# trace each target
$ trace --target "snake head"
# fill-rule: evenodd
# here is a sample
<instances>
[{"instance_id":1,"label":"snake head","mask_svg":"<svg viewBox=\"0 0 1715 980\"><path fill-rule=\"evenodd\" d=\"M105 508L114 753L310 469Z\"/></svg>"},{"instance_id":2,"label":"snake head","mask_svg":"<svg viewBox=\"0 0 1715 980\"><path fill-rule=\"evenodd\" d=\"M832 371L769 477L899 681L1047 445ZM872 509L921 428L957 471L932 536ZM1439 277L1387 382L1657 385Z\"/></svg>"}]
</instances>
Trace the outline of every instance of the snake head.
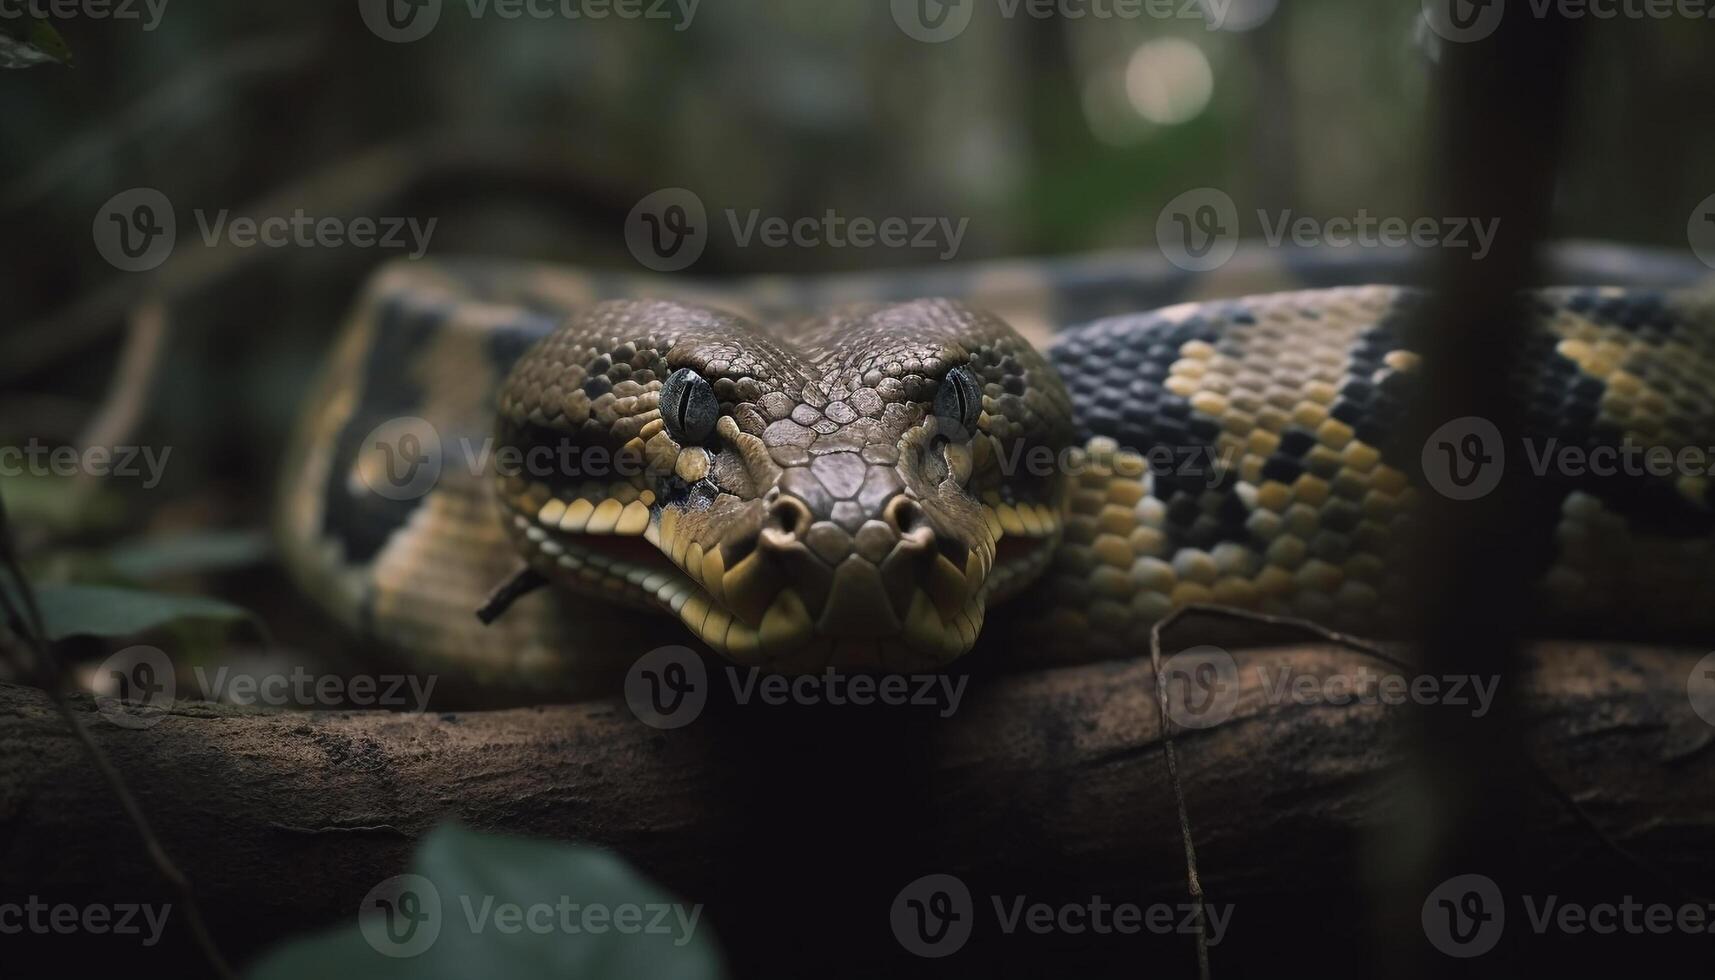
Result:
<instances>
[{"instance_id":1,"label":"snake head","mask_svg":"<svg viewBox=\"0 0 1715 980\"><path fill-rule=\"evenodd\" d=\"M561 326L521 357L501 389L497 430L497 486L513 539L534 570L574 590L671 614L712 648L732 660L793 673L835 666L901 670L944 665L974 646L988 605L1019 591L1044 569L1061 532L1065 481L1058 461L1072 441L1071 404L1057 375L1020 335L991 315L946 300L856 308L771 331L729 314L666 301L617 301L598 305Z\"/></svg>"}]
</instances>

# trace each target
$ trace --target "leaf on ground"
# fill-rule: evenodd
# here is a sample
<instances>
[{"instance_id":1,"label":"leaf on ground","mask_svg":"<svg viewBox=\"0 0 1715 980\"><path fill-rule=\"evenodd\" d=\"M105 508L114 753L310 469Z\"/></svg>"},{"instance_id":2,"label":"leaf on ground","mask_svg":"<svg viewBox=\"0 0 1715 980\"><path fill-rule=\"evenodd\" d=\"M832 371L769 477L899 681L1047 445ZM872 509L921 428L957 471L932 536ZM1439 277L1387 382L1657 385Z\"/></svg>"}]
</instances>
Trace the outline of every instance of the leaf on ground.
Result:
<instances>
[{"instance_id":1,"label":"leaf on ground","mask_svg":"<svg viewBox=\"0 0 1715 980\"><path fill-rule=\"evenodd\" d=\"M48 640L56 642L73 636L128 637L192 622L208 622L229 626L249 626L260 632L262 627L251 612L217 599L94 585L48 583L34 585Z\"/></svg>"},{"instance_id":2,"label":"leaf on ground","mask_svg":"<svg viewBox=\"0 0 1715 980\"><path fill-rule=\"evenodd\" d=\"M127 578L142 580L174 575L228 571L258 564L267 558L271 547L267 534L258 530L235 531L196 531L164 536L155 536L123 542L113 546L106 554L106 563L115 572Z\"/></svg>"},{"instance_id":3,"label":"leaf on ground","mask_svg":"<svg viewBox=\"0 0 1715 980\"><path fill-rule=\"evenodd\" d=\"M249 974L250 980L346 980L442 980L490 976L524 980L575 977L591 980L656 977L678 980L716 980L723 975L719 955L700 907L681 904L609 852L586 846L481 834L446 825L430 833L418 850L411 873L382 882L365 899L358 924L292 942L272 952Z\"/></svg>"}]
</instances>

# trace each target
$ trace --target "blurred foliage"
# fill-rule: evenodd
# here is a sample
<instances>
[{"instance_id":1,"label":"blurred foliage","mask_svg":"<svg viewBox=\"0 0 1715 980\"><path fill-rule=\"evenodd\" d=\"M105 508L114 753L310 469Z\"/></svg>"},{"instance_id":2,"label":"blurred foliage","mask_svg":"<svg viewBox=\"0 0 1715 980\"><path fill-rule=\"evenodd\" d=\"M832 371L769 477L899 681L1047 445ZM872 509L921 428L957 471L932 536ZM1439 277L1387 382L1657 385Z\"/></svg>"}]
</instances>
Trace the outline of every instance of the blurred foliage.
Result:
<instances>
[{"instance_id":1,"label":"blurred foliage","mask_svg":"<svg viewBox=\"0 0 1715 980\"><path fill-rule=\"evenodd\" d=\"M24 68L44 64L70 64L72 59L70 50L56 29L48 21L28 17L0 22L0 68L9 69Z\"/></svg>"},{"instance_id":2,"label":"blurred foliage","mask_svg":"<svg viewBox=\"0 0 1715 980\"><path fill-rule=\"evenodd\" d=\"M416 879L397 880L401 893L375 896L364 911L375 918L367 927L352 926L292 942L268 956L249 973L250 980L295 980L311 976L327 980L389 980L393 978L464 980L473 977L541 978L718 980L724 972L700 908L677 906L692 925L687 936L655 933L654 910L674 905L672 898L615 856L597 848L480 834L449 825L435 829L422 843L411 870ZM634 905L645 913L631 928L619 928L618 910ZM497 911L505 906L526 910L524 921L504 926ZM600 911L602 927L582 930L583 909ZM681 924L671 913L664 921ZM552 908L556 915L534 914Z\"/></svg>"},{"instance_id":3,"label":"blurred foliage","mask_svg":"<svg viewBox=\"0 0 1715 980\"><path fill-rule=\"evenodd\" d=\"M69 584L47 584L36 589L48 640L56 641L79 636L120 638L138 636L160 629L195 622L230 624L255 623L249 613L227 603L205 597L172 595L111 587Z\"/></svg>"}]
</instances>

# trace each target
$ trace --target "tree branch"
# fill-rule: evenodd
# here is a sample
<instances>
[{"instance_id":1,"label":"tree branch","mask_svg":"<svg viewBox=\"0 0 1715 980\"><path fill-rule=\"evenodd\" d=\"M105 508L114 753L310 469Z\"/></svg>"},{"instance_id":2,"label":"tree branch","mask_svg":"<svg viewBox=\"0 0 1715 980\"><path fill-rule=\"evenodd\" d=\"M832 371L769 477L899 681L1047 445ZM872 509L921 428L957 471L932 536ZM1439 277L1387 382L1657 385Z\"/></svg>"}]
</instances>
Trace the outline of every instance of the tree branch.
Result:
<instances>
[{"instance_id":1,"label":"tree branch","mask_svg":"<svg viewBox=\"0 0 1715 980\"><path fill-rule=\"evenodd\" d=\"M349 924L365 892L405 868L413 841L444 818L487 830L599 843L614 848L690 901L702 901L739 974L795 962L822 941L853 952L842 968L873 969L905 956L888 931L887 908L902 886L926 873L956 873L976 892L1183 901L1184 850L1162 772L1153 675L1147 655L1132 661L1028 672L973 683L958 711L740 706L716 695L696 722L668 732L644 726L621 701L466 714L290 713L189 702L141 732L108 725L85 699L75 708L137 794L198 892L223 943L244 955L309 927ZM1396 791L1404 739L1401 707L1283 703L1269 694L1282 669L1316 678L1384 668L1353 652L1303 645L1241 653L1236 711L1226 723L1176 736L1209 903L1233 905L1252 930L1282 928L1319 907L1308 896L1358 877L1370 831L1410 820L1413 803ZM1530 804L1523 866L1576 871L1581 881L1616 880L1633 895L1710 879L1715 867L1715 730L1692 710L1685 681L1701 652L1550 643L1532 648L1519 683L1530 754L1550 785L1522 789ZM169 896L136 851L135 839L48 699L33 689L0 685L0 823L7 841L0 894ZM1176 964L1190 965L1190 936L1163 939ZM1214 955L1241 956L1231 942Z\"/></svg>"}]
</instances>

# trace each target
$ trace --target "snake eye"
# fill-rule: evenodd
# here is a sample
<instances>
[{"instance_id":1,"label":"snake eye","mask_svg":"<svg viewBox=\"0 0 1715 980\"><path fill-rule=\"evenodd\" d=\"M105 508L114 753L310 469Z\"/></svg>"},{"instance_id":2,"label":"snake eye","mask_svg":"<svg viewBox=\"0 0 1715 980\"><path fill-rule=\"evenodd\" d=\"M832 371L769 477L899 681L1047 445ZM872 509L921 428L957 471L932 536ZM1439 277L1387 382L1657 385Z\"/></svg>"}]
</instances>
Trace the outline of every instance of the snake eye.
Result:
<instances>
[{"instance_id":1,"label":"snake eye","mask_svg":"<svg viewBox=\"0 0 1715 980\"><path fill-rule=\"evenodd\" d=\"M703 442L714 429L719 415L719 403L708 381L692 369L682 368L670 374L660 389L659 409L669 434L683 446Z\"/></svg>"},{"instance_id":2,"label":"snake eye","mask_svg":"<svg viewBox=\"0 0 1715 980\"><path fill-rule=\"evenodd\" d=\"M981 389L972 371L967 366L959 365L947 372L934 398L933 412L938 421L937 433L951 441L966 441L975 434L982 407Z\"/></svg>"}]
</instances>

